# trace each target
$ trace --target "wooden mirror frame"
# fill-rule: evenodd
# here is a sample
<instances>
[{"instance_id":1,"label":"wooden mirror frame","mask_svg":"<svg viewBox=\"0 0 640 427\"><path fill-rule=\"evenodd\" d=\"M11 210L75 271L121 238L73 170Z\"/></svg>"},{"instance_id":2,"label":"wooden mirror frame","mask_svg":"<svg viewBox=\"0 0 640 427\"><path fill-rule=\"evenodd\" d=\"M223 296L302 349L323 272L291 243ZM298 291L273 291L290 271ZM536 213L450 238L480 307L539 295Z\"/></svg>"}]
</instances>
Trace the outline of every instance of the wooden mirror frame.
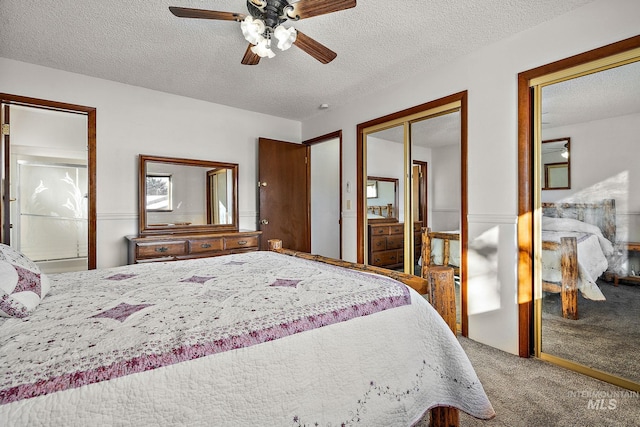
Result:
<instances>
[{"instance_id":1,"label":"wooden mirror frame","mask_svg":"<svg viewBox=\"0 0 640 427\"><path fill-rule=\"evenodd\" d=\"M544 144L560 143L564 142L563 145L569 155L564 162L542 163L543 170L541 171L542 183L542 190L546 191L549 190L564 190L571 189L571 157L570 155L571 151L570 140L569 136L564 138L560 138L540 141L543 145L543 152L544 150ZM550 169L563 167L563 165L566 165L567 181L567 186L550 186L548 173Z\"/></svg>"},{"instance_id":2,"label":"wooden mirror frame","mask_svg":"<svg viewBox=\"0 0 640 427\"><path fill-rule=\"evenodd\" d=\"M238 164L221 162L145 155L139 155L139 231L140 235L186 233L195 234L218 232L238 231L239 218L238 207ZM231 224L182 224L162 225L148 226L147 221L146 194L146 174L148 162L208 168L224 168L232 170L232 201L233 211ZM210 203L210 198L207 194L203 194L203 213L209 217L210 213L208 207Z\"/></svg>"},{"instance_id":3,"label":"wooden mirror frame","mask_svg":"<svg viewBox=\"0 0 640 427\"><path fill-rule=\"evenodd\" d=\"M376 181L376 183L383 182L388 182L393 183L394 187L394 200L392 208L394 212L389 216L387 212L387 218L368 218L368 223L399 222L398 214L399 210L399 179L395 178L380 177L372 176L367 176L367 182L372 181ZM369 209L368 198L367 199L367 214ZM379 195L379 188L378 190L378 197Z\"/></svg>"}]
</instances>

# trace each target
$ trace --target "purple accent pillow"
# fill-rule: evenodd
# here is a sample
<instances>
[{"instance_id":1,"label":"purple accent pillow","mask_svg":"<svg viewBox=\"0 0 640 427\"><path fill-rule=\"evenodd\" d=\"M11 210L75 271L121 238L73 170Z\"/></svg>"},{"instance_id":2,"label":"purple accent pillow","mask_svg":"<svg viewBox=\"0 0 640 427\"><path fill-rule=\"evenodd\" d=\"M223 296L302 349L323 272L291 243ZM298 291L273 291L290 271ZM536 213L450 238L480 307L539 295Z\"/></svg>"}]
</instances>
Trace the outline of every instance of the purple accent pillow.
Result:
<instances>
[{"instance_id":1,"label":"purple accent pillow","mask_svg":"<svg viewBox=\"0 0 640 427\"><path fill-rule=\"evenodd\" d=\"M50 287L49 279L42 273L37 265L23 254L10 246L0 244L0 317L12 317L23 318L31 314L48 292Z\"/></svg>"}]
</instances>

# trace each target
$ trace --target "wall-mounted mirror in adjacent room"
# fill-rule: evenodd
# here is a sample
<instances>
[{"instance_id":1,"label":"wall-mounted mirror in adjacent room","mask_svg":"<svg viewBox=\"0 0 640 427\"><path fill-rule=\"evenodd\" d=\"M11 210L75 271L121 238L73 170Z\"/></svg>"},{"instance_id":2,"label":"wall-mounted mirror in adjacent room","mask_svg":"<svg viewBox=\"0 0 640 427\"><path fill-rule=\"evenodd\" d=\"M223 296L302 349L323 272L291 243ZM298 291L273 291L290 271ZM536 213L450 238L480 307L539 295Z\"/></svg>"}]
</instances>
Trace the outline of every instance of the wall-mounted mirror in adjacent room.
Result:
<instances>
[{"instance_id":1,"label":"wall-mounted mirror in adjacent room","mask_svg":"<svg viewBox=\"0 0 640 427\"><path fill-rule=\"evenodd\" d=\"M369 222L390 222L398 222L398 178L377 177L369 176L367 179L367 217Z\"/></svg>"},{"instance_id":2,"label":"wall-mounted mirror in adjacent room","mask_svg":"<svg viewBox=\"0 0 640 427\"><path fill-rule=\"evenodd\" d=\"M571 189L570 170L570 138L562 138L542 141L541 156L541 163L542 167L541 174L542 190Z\"/></svg>"}]
</instances>

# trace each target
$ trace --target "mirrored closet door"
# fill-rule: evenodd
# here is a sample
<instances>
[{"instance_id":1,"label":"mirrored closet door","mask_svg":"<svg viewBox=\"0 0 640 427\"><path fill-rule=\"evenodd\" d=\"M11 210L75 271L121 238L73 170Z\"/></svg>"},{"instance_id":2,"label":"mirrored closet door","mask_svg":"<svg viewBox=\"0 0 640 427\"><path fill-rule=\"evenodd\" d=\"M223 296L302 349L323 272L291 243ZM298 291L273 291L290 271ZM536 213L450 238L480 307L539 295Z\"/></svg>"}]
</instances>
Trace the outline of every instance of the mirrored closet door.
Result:
<instances>
[{"instance_id":1,"label":"mirrored closet door","mask_svg":"<svg viewBox=\"0 0 640 427\"><path fill-rule=\"evenodd\" d=\"M640 325L637 321L640 313L640 242L640 193L637 188L640 171L638 136L640 132L640 49L620 56L539 79L532 86L535 96L536 153L535 164L539 229L537 230L539 267L535 268L536 282L537 355L542 358L628 388L640 389Z\"/></svg>"},{"instance_id":2,"label":"mirrored closet door","mask_svg":"<svg viewBox=\"0 0 640 427\"><path fill-rule=\"evenodd\" d=\"M358 235L363 249L359 256L359 262L412 274L421 275L422 228L428 228L437 235L432 241L430 247L434 248L428 264L449 265L455 268L457 280L459 314L460 324L466 312L462 299L464 276L461 272L463 250L461 235L466 226L462 221L466 195L466 185L463 181L466 171L466 134L463 139L463 106L466 102L466 92L457 95L359 125L359 184L358 188L359 226Z\"/></svg>"}]
</instances>

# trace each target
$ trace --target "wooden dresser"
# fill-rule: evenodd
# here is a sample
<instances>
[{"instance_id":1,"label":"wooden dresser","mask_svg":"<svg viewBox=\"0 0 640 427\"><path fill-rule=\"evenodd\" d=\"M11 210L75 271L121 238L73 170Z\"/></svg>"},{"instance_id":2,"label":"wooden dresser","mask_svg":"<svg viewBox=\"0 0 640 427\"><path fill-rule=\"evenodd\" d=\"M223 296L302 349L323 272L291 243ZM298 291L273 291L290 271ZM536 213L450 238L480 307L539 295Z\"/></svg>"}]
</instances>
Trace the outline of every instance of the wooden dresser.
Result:
<instances>
[{"instance_id":1,"label":"wooden dresser","mask_svg":"<svg viewBox=\"0 0 640 427\"><path fill-rule=\"evenodd\" d=\"M372 265L390 269L402 268L404 264L404 223L370 223L368 226L368 240L369 244L368 263ZM420 257L421 239L421 232L422 222L414 222L414 230L415 256Z\"/></svg>"},{"instance_id":2,"label":"wooden dresser","mask_svg":"<svg viewBox=\"0 0 640 427\"><path fill-rule=\"evenodd\" d=\"M128 246L128 264L145 262L179 260L186 259L217 256L258 250L260 241L260 231L235 231L233 232L198 234L172 234L141 236L127 236Z\"/></svg>"}]
</instances>

